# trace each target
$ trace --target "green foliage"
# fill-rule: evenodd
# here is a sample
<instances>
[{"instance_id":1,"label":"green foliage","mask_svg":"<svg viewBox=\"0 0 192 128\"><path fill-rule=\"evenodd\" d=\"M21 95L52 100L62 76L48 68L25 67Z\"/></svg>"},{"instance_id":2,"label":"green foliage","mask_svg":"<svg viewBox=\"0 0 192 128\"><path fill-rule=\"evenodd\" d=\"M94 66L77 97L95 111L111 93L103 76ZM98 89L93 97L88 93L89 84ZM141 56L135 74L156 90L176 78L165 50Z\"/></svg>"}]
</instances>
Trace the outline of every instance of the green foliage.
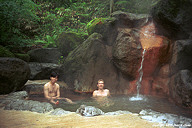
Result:
<instances>
[{"instance_id":1,"label":"green foliage","mask_svg":"<svg viewBox=\"0 0 192 128\"><path fill-rule=\"evenodd\" d=\"M15 57L14 54L4 47L0 45L0 57Z\"/></svg>"},{"instance_id":2,"label":"green foliage","mask_svg":"<svg viewBox=\"0 0 192 128\"><path fill-rule=\"evenodd\" d=\"M39 39L34 42L38 43L42 43L44 48L51 47L56 47L56 45L55 41L57 37L57 35L49 36L51 35L46 35L46 36L45 40L41 40Z\"/></svg>"},{"instance_id":3,"label":"green foliage","mask_svg":"<svg viewBox=\"0 0 192 128\"><path fill-rule=\"evenodd\" d=\"M0 25L1 23L0 30L0 42L4 45L14 45L21 46L25 45L31 41L28 37L27 33L24 30L25 27L29 24L36 24L38 20L38 18L35 14L35 10L39 7L32 2L33 1L27 0L1 0L0 3Z\"/></svg>"},{"instance_id":4,"label":"green foliage","mask_svg":"<svg viewBox=\"0 0 192 128\"><path fill-rule=\"evenodd\" d=\"M96 18L92 20L87 24L87 30L89 35L92 34L96 26L98 26L102 24L107 20L105 19L109 19L107 18Z\"/></svg>"},{"instance_id":5,"label":"green foliage","mask_svg":"<svg viewBox=\"0 0 192 128\"><path fill-rule=\"evenodd\" d=\"M64 31L71 32L76 32L82 35L87 35L87 27L93 30L93 27L89 26L93 19L101 18L105 18L109 17L110 7L109 0L0 0L0 41L3 46L8 46L16 49L18 47L35 46L52 47L56 47L55 43L55 39ZM115 5L114 11L120 10L122 11L134 13L145 13L149 12L150 8L156 4L160 0L114 0L114 7Z\"/></svg>"},{"instance_id":6,"label":"green foliage","mask_svg":"<svg viewBox=\"0 0 192 128\"><path fill-rule=\"evenodd\" d=\"M14 52L15 57L25 61L28 62L29 62L30 58L31 57L27 54L15 53Z\"/></svg>"}]
</instances>

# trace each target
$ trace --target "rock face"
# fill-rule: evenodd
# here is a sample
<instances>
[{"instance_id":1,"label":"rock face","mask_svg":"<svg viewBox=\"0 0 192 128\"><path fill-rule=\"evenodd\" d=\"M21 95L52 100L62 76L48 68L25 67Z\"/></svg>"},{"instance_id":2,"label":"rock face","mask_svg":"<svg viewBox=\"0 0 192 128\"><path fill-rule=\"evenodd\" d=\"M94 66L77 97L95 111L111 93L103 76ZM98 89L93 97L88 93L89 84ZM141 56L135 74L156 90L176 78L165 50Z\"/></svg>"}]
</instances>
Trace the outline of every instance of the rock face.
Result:
<instances>
[{"instance_id":1,"label":"rock face","mask_svg":"<svg viewBox=\"0 0 192 128\"><path fill-rule=\"evenodd\" d=\"M22 89L22 88L29 78L30 74L30 69L27 63L24 61L20 59L14 58L0 58L0 82L1 80L0 87L0 94L5 94Z\"/></svg>"},{"instance_id":2,"label":"rock face","mask_svg":"<svg viewBox=\"0 0 192 128\"><path fill-rule=\"evenodd\" d=\"M188 69L188 70L192 71L192 61L190 61L192 56L192 40L190 39L186 40L179 40L175 42L174 41L173 51L173 55L172 57L170 66L171 74L172 75L176 73L180 70Z\"/></svg>"},{"instance_id":3,"label":"rock face","mask_svg":"<svg viewBox=\"0 0 192 128\"><path fill-rule=\"evenodd\" d=\"M122 78L121 73L118 74L118 73L112 63L111 60L112 55L111 51L112 47L106 46L102 43L102 37L100 34L94 33L88 38L85 42L72 52L68 56L66 59L62 69L64 69L60 79L65 81L70 87L80 91L92 91L96 89L97 81L100 79L104 79L105 83L105 87L110 89L112 91L110 92L115 92L124 91L126 87L126 83L128 83L127 79Z\"/></svg>"},{"instance_id":4,"label":"rock face","mask_svg":"<svg viewBox=\"0 0 192 128\"><path fill-rule=\"evenodd\" d=\"M135 79L138 73L137 71L138 71L140 65L140 61L142 49L141 45L138 39L137 35L139 35L137 32L133 31L130 29L122 29L118 34L116 41L113 47L113 61L115 65L122 73L126 75L130 78Z\"/></svg>"},{"instance_id":5,"label":"rock face","mask_svg":"<svg viewBox=\"0 0 192 128\"><path fill-rule=\"evenodd\" d=\"M53 71L60 72L60 68L61 66L57 64L51 63L42 63L34 62L30 62L29 65L31 71L30 78L28 79L32 80L36 80L49 79L50 77L51 72Z\"/></svg>"},{"instance_id":6,"label":"rock face","mask_svg":"<svg viewBox=\"0 0 192 128\"><path fill-rule=\"evenodd\" d=\"M169 86L170 90L170 95L174 100L176 103L181 104L186 107L190 107L191 109L192 105L192 92L191 94L192 90L192 72L188 70L180 70L178 73L172 76L170 82Z\"/></svg>"},{"instance_id":7,"label":"rock face","mask_svg":"<svg viewBox=\"0 0 192 128\"><path fill-rule=\"evenodd\" d=\"M34 62L45 63L53 63L58 64L61 56L61 53L57 50L59 49L53 48L38 48L40 49L35 49L28 52L28 53L30 57L30 62Z\"/></svg>"},{"instance_id":8,"label":"rock face","mask_svg":"<svg viewBox=\"0 0 192 128\"><path fill-rule=\"evenodd\" d=\"M82 43L84 40L85 36L83 35L77 34L79 33L68 32L64 32L60 35L59 36L57 40L56 39L56 44L59 49L59 50L62 54L62 56L66 57L69 53L71 51L81 44L82 44Z\"/></svg>"},{"instance_id":9,"label":"rock face","mask_svg":"<svg viewBox=\"0 0 192 128\"><path fill-rule=\"evenodd\" d=\"M190 13L192 10L191 5L192 7L192 1L190 0L183 1L181 0L174 0L170 2L169 0L161 0L153 9L151 13L154 20L156 22L159 29L159 33L163 34L169 37L173 37L176 39L185 39L189 38L191 32L192 32L191 27L192 29L192 17ZM164 30L161 29L164 28Z\"/></svg>"}]
</instances>

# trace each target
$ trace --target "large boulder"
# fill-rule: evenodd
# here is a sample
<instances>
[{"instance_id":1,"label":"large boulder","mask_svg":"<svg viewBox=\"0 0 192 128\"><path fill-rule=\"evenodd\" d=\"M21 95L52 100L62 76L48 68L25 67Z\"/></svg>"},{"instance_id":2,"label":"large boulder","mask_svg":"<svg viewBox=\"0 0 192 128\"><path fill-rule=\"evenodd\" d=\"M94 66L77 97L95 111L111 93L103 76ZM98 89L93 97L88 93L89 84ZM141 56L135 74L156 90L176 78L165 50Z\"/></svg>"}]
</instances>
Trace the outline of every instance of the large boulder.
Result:
<instances>
[{"instance_id":1,"label":"large boulder","mask_svg":"<svg viewBox=\"0 0 192 128\"><path fill-rule=\"evenodd\" d=\"M180 70L178 73L172 76L169 84L169 89L170 97L177 103L186 107L190 107L191 109L192 105L192 92L191 94L192 90L192 72L188 70Z\"/></svg>"},{"instance_id":2,"label":"large boulder","mask_svg":"<svg viewBox=\"0 0 192 128\"><path fill-rule=\"evenodd\" d=\"M137 71L138 71L140 65L140 61L142 54L142 47L139 41L138 32L131 29L122 29L118 34L115 44L113 46L113 61L116 67L125 75L129 78L131 79L135 79L138 73Z\"/></svg>"},{"instance_id":3,"label":"large boulder","mask_svg":"<svg viewBox=\"0 0 192 128\"><path fill-rule=\"evenodd\" d=\"M112 61L112 48L110 47L105 46L102 42L103 42L102 37L99 33L94 33L76 49L71 52L67 57L63 66L63 75L61 75L60 79L65 81L70 88L75 89L81 91L92 91L96 89L97 81L100 79L104 79L105 83L105 87L109 89L111 92L116 93L121 91L125 91L126 86L128 85L128 81L126 79L122 78L121 73L119 73L113 65Z\"/></svg>"},{"instance_id":4,"label":"large boulder","mask_svg":"<svg viewBox=\"0 0 192 128\"><path fill-rule=\"evenodd\" d=\"M29 78L30 74L30 69L28 64L24 61L20 59L14 58L0 58L0 82L1 80L0 87L0 94L5 94L22 89L22 88Z\"/></svg>"},{"instance_id":5,"label":"large boulder","mask_svg":"<svg viewBox=\"0 0 192 128\"><path fill-rule=\"evenodd\" d=\"M154 20L156 22L159 29L159 33L163 34L170 37L178 39L185 39L189 37L192 31L192 18L191 14L192 10L191 5L192 7L192 1L190 0L184 0L186 1L180 0L171 0L173 1L167 0L160 0L162 1L158 2L152 10L151 13Z\"/></svg>"},{"instance_id":6,"label":"large boulder","mask_svg":"<svg viewBox=\"0 0 192 128\"><path fill-rule=\"evenodd\" d=\"M49 79L50 77L51 72L53 71L60 72L60 67L62 66L57 64L51 63L44 63L30 62L29 65L31 71L30 78L28 79L32 80L36 80Z\"/></svg>"},{"instance_id":7,"label":"large boulder","mask_svg":"<svg viewBox=\"0 0 192 128\"><path fill-rule=\"evenodd\" d=\"M148 16L150 15L144 14L136 14L119 11L114 12L112 13L112 17L114 17L116 19L115 22L118 27L122 28L126 27L127 28L139 28L146 24L149 20L150 20L152 19Z\"/></svg>"},{"instance_id":8,"label":"large boulder","mask_svg":"<svg viewBox=\"0 0 192 128\"><path fill-rule=\"evenodd\" d=\"M95 32L100 34L103 36L104 42L102 42L106 45L112 46L115 42L116 37L117 39L118 32L118 28L138 28L144 25L148 22L149 16L145 14L135 14L118 11L112 13L112 18L97 18L91 21L87 24L87 30L89 35L93 34Z\"/></svg>"},{"instance_id":9,"label":"large boulder","mask_svg":"<svg viewBox=\"0 0 192 128\"><path fill-rule=\"evenodd\" d=\"M191 39L189 40L181 40L175 41L174 45L173 46L173 52L171 62L170 64L171 74L172 75L176 73L180 70L188 69L188 70L192 71L192 61L190 61L192 57L192 41Z\"/></svg>"},{"instance_id":10,"label":"large boulder","mask_svg":"<svg viewBox=\"0 0 192 128\"><path fill-rule=\"evenodd\" d=\"M82 44L86 37L86 35L78 34L80 33L68 32L65 32L61 33L56 41L56 44L59 50L65 58L69 53L69 52L73 50L78 46L81 44Z\"/></svg>"},{"instance_id":11,"label":"large boulder","mask_svg":"<svg viewBox=\"0 0 192 128\"><path fill-rule=\"evenodd\" d=\"M34 62L45 63L53 63L58 64L61 58L61 54L58 50L57 48L37 48L39 49L34 49L29 51L28 53L30 57L30 62Z\"/></svg>"}]
</instances>

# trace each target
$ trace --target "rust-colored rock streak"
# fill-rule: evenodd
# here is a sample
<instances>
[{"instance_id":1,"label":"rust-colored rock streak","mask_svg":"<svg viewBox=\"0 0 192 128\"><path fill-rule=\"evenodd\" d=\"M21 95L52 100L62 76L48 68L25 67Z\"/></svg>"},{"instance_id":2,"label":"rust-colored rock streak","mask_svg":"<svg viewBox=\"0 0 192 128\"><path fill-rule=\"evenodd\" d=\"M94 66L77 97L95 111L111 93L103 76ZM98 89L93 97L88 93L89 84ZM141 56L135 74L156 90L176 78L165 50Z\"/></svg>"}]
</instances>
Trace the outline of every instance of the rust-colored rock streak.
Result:
<instances>
[{"instance_id":1,"label":"rust-colored rock streak","mask_svg":"<svg viewBox=\"0 0 192 128\"><path fill-rule=\"evenodd\" d=\"M146 50L145 57L144 55L144 60L142 68L143 72L143 78L141 82L141 86L140 90L141 94L157 94L153 88L153 83L155 82L156 84L155 86L161 86L161 85L157 84L158 83L154 81L156 76L155 76L157 69L159 69L163 62L164 63L165 63L169 47L169 41L167 38L155 34L156 30L155 26L153 22L150 23L142 28L141 27L140 34L140 42L142 46L142 48ZM128 93L135 93L137 84L135 86L136 81L131 81L130 84ZM166 92L167 94L167 90L162 90L162 92ZM165 86L164 83L162 83L162 85L163 86Z\"/></svg>"}]
</instances>

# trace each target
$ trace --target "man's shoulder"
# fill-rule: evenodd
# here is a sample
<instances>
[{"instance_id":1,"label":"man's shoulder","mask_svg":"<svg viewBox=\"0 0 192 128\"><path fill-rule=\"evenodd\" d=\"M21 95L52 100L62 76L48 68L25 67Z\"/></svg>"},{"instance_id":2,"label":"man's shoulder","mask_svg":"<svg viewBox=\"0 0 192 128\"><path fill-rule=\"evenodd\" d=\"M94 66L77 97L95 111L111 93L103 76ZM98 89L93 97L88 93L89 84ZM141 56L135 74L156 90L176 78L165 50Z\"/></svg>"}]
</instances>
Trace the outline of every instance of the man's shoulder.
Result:
<instances>
[{"instance_id":1,"label":"man's shoulder","mask_svg":"<svg viewBox=\"0 0 192 128\"><path fill-rule=\"evenodd\" d=\"M55 83L56 86L59 87L59 84Z\"/></svg>"},{"instance_id":2,"label":"man's shoulder","mask_svg":"<svg viewBox=\"0 0 192 128\"><path fill-rule=\"evenodd\" d=\"M45 84L44 87L48 87L49 86L49 82Z\"/></svg>"},{"instance_id":3,"label":"man's shoulder","mask_svg":"<svg viewBox=\"0 0 192 128\"><path fill-rule=\"evenodd\" d=\"M104 89L104 91L109 92L109 90L108 89Z\"/></svg>"},{"instance_id":4,"label":"man's shoulder","mask_svg":"<svg viewBox=\"0 0 192 128\"><path fill-rule=\"evenodd\" d=\"M92 93L97 93L98 91L99 90L96 90Z\"/></svg>"}]
</instances>

